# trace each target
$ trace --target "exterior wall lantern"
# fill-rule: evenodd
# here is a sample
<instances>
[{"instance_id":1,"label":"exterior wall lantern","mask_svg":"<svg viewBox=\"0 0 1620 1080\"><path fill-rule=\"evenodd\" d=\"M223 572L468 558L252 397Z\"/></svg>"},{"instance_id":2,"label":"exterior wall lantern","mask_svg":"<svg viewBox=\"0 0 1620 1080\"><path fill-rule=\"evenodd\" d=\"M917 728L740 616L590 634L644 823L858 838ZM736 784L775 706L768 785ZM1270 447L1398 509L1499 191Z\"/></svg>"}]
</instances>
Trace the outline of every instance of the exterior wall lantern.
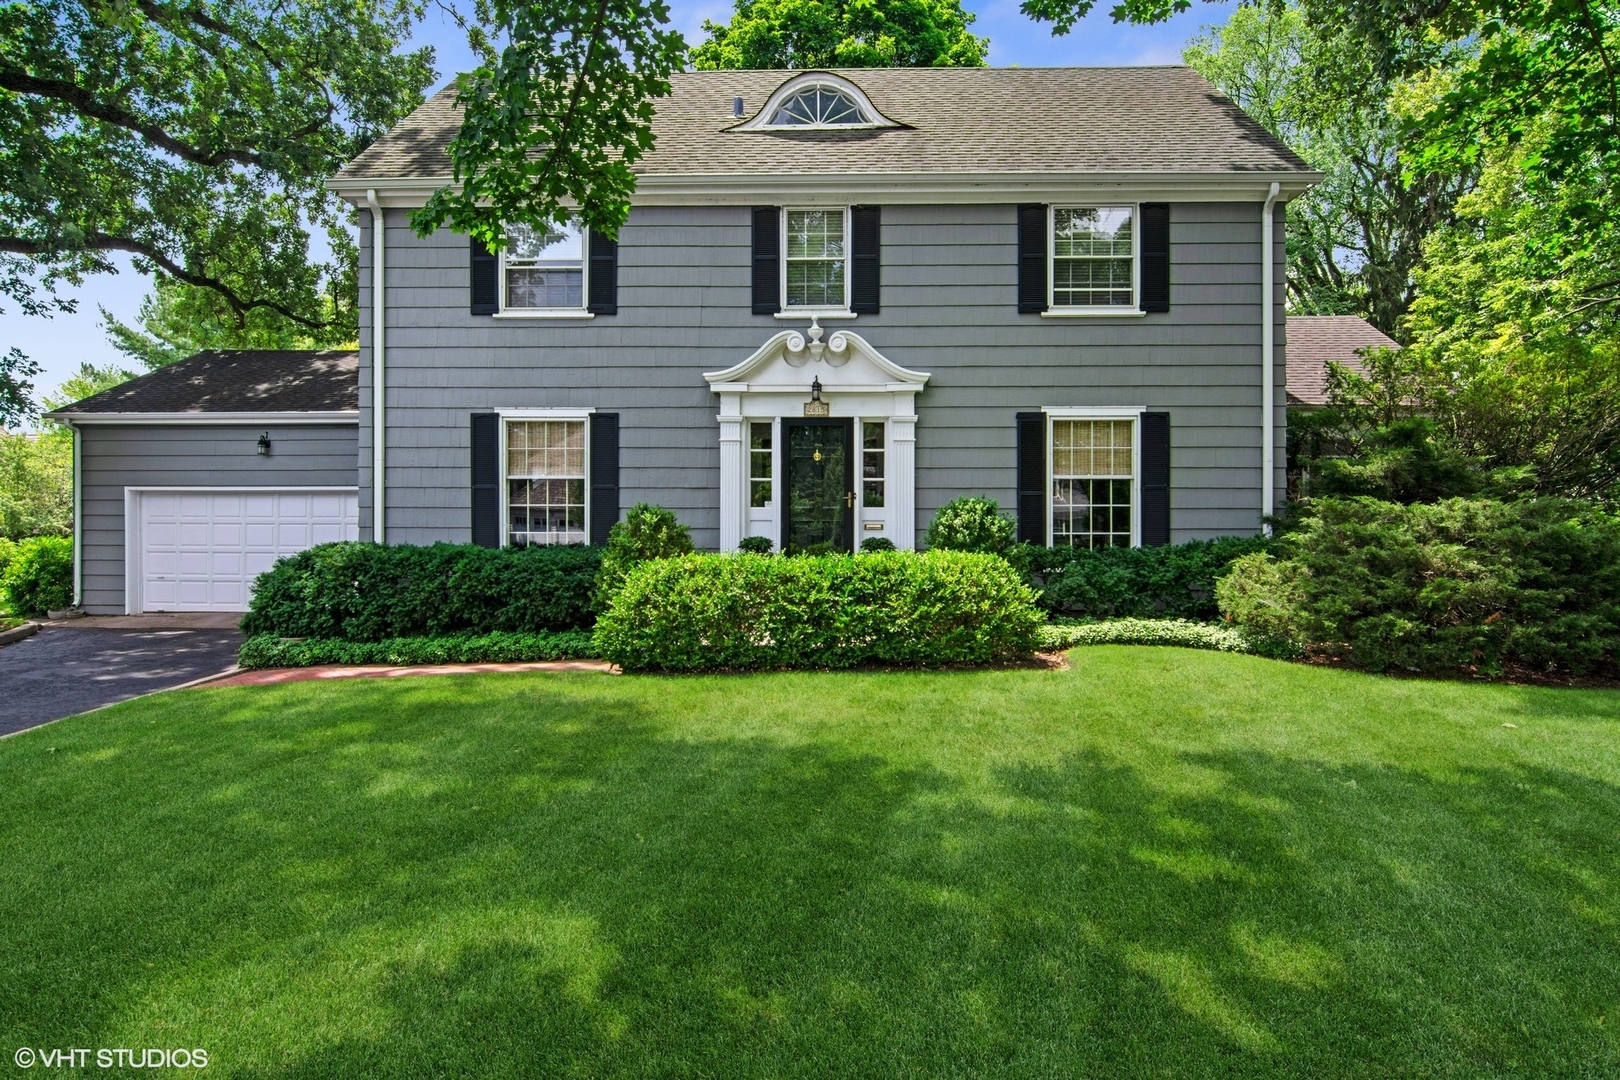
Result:
<instances>
[{"instance_id":1,"label":"exterior wall lantern","mask_svg":"<svg viewBox=\"0 0 1620 1080\"><path fill-rule=\"evenodd\" d=\"M266 456L270 455L271 443L267 432L263 432L259 437L256 444L257 454L260 456Z\"/></svg>"}]
</instances>

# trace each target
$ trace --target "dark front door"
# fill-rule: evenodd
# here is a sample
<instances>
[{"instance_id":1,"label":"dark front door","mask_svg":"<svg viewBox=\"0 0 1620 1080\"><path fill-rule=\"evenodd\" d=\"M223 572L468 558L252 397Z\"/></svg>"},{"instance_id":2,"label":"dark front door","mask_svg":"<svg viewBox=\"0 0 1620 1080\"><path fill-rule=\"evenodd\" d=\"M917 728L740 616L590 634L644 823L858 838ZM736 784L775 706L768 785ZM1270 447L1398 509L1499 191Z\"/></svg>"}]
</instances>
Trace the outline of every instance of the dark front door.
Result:
<instances>
[{"instance_id":1,"label":"dark front door","mask_svg":"<svg viewBox=\"0 0 1620 1080\"><path fill-rule=\"evenodd\" d=\"M789 419L783 421L786 446L786 525L783 549L789 553L818 554L853 551L853 421L849 419Z\"/></svg>"}]
</instances>

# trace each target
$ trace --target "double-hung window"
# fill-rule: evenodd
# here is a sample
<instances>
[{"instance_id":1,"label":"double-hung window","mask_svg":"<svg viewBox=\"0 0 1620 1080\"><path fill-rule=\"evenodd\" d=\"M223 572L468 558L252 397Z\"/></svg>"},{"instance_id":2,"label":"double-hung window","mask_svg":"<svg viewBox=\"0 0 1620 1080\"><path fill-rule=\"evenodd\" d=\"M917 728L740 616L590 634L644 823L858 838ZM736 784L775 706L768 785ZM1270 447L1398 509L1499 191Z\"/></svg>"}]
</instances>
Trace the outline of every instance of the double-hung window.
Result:
<instances>
[{"instance_id":1,"label":"double-hung window","mask_svg":"<svg viewBox=\"0 0 1620 1080\"><path fill-rule=\"evenodd\" d=\"M576 223L565 226L554 225L546 229L536 229L522 224L508 224L505 228L507 245L502 254L502 310L513 312L546 312L583 311L586 301L584 232Z\"/></svg>"},{"instance_id":2,"label":"double-hung window","mask_svg":"<svg viewBox=\"0 0 1620 1080\"><path fill-rule=\"evenodd\" d=\"M524 419L505 421L505 461L507 508L507 543L514 546L586 543L586 422L582 419L534 420Z\"/></svg>"},{"instance_id":3,"label":"double-hung window","mask_svg":"<svg viewBox=\"0 0 1620 1080\"><path fill-rule=\"evenodd\" d=\"M788 209L784 215L783 272L783 309L846 312L850 304L847 247L849 216L847 207L824 209Z\"/></svg>"},{"instance_id":4,"label":"double-hung window","mask_svg":"<svg viewBox=\"0 0 1620 1080\"><path fill-rule=\"evenodd\" d=\"M1126 419L1053 419L1051 423L1051 536L1053 546L1095 548L1132 545L1134 536L1135 466L1135 421Z\"/></svg>"},{"instance_id":5,"label":"double-hung window","mask_svg":"<svg viewBox=\"0 0 1620 1080\"><path fill-rule=\"evenodd\" d=\"M1051 304L1053 308L1086 309L1133 309L1136 305L1136 235L1134 206L1056 206L1051 209Z\"/></svg>"}]
</instances>

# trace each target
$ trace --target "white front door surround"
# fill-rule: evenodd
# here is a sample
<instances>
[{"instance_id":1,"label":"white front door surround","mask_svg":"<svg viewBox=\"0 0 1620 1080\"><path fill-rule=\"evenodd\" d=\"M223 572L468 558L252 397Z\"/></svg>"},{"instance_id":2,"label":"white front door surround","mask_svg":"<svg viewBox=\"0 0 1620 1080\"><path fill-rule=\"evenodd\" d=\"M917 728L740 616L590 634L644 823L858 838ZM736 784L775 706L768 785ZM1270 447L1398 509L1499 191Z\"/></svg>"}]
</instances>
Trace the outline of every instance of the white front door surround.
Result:
<instances>
[{"instance_id":1,"label":"white front door surround","mask_svg":"<svg viewBox=\"0 0 1620 1080\"><path fill-rule=\"evenodd\" d=\"M832 416L856 419L855 452L859 461L862 420L884 423L884 506L857 508L856 545L867 536L887 536L900 549L915 548L915 398L931 375L896 366L853 331L836 330L823 343L824 330L814 317L808 331L786 330L771 337L749 358L731 368L703 375L719 398L720 488L720 551L735 551L745 535L765 535L781 548L783 470L780 418L802 416L815 379L821 383L821 398ZM775 434L771 506L751 510L749 495L749 424L768 421Z\"/></svg>"}]
</instances>

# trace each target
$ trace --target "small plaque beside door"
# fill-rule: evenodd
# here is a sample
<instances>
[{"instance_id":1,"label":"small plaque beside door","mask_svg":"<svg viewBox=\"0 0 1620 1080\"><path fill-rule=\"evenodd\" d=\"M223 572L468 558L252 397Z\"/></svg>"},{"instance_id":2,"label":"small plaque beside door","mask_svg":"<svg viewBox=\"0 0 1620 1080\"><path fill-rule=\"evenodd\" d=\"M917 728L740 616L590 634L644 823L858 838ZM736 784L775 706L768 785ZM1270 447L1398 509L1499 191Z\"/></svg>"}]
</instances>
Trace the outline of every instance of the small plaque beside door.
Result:
<instances>
[{"instance_id":1,"label":"small plaque beside door","mask_svg":"<svg viewBox=\"0 0 1620 1080\"><path fill-rule=\"evenodd\" d=\"M808 417L830 417L830 403L823 401L811 401L805 403L803 407L803 416Z\"/></svg>"}]
</instances>

